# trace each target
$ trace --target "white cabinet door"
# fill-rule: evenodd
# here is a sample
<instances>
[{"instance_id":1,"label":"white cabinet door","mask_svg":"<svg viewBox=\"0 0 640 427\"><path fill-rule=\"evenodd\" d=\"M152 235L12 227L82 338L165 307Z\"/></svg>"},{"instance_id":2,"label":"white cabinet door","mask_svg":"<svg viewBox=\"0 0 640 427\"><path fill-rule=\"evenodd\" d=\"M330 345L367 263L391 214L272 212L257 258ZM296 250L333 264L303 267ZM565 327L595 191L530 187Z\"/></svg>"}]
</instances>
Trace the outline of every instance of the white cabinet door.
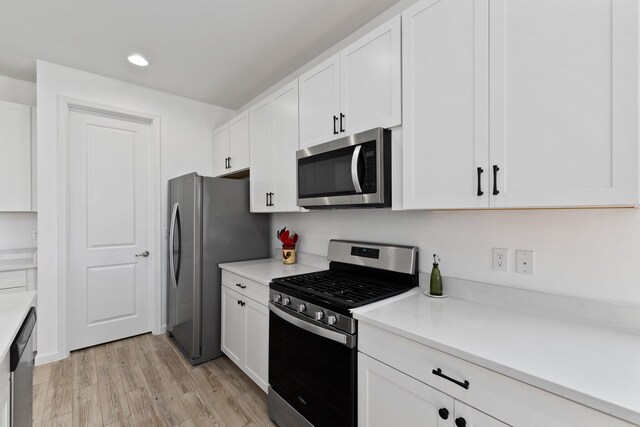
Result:
<instances>
[{"instance_id":1,"label":"white cabinet door","mask_svg":"<svg viewBox=\"0 0 640 427\"><path fill-rule=\"evenodd\" d=\"M273 157L273 193L272 200L273 204L272 211L277 212L297 212L301 209L297 205L297 167L296 152L299 146L298 123L298 81L296 80L274 94L272 102Z\"/></svg>"},{"instance_id":2,"label":"white cabinet door","mask_svg":"<svg viewBox=\"0 0 640 427\"><path fill-rule=\"evenodd\" d=\"M0 211L31 211L31 169L31 110L29 106L0 101Z\"/></svg>"},{"instance_id":3,"label":"white cabinet door","mask_svg":"<svg viewBox=\"0 0 640 427\"><path fill-rule=\"evenodd\" d=\"M227 163L227 159L229 156L229 124L227 123L214 131L213 151L214 163L213 176L220 176L228 173Z\"/></svg>"},{"instance_id":4,"label":"white cabinet door","mask_svg":"<svg viewBox=\"0 0 640 427\"><path fill-rule=\"evenodd\" d=\"M248 111L245 111L233 119L229 123L229 172L235 172L249 168L250 157L249 140L249 120Z\"/></svg>"},{"instance_id":5,"label":"white cabinet door","mask_svg":"<svg viewBox=\"0 0 640 427\"><path fill-rule=\"evenodd\" d=\"M267 392L268 384L268 353L269 331L269 311L267 307L248 298L242 299L246 304L244 307L246 319L246 353L245 372L263 391Z\"/></svg>"},{"instance_id":6,"label":"white cabinet door","mask_svg":"<svg viewBox=\"0 0 640 427\"><path fill-rule=\"evenodd\" d=\"M458 425L469 427L508 427L508 425L496 419L461 402L456 400L454 404L455 408L454 414L454 422Z\"/></svg>"},{"instance_id":7,"label":"white cabinet door","mask_svg":"<svg viewBox=\"0 0 640 427\"><path fill-rule=\"evenodd\" d=\"M221 304L222 332L222 350L233 362L242 367L245 362L245 311L240 302L242 298L239 294L231 290L224 286L221 286L222 293Z\"/></svg>"},{"instance_id":8,"label":"white cabinet door","mask_svg":"<svg viewBox=\"0 0 640 427\"><path fill-rule=\"evenodd\" d=\"M384 427L396 425L434 427L454 426L454 400L449 396L410 377L362 353L358 353L358 423L360 427ZM446 420L438 413L446 411Z\"/></svg>"},{"instance_id":9,"label":"white cabinet door","mask_svg":"<svg viewBox=\"0 0 640 427\"><path fill-rule=\"evenodd\" d=\"M488 119L488 0L424 0L405 11L402 16L403 52L403 208L409 209L468 208L485 208L489 206L488 171L489 142Z\"/></svg>"},{"instance_id":10,"label":"white cabinet door","mask_svg":"<svg viewBox=\"0 0 640 427\"><path fill-rule=\"evenodd\" d=\"M542 0L490 0L490 96L491 176L496 165L498 195L492 196L491 205L495 207L528 207L610 205L629 205L638 203L638 2L634 0L592 0L570 1Z\"/></svg>"},{"instance_id":11,"label":"white cabinet door","mask_svg":"<svg viewBox=\"0 0 640 427\"><path fill-rule=\"evenodd\" d=\"M340 55L336 54L303 75L299 79L300 101L300 148L304 148L330 141L338 136L339 132L340 92Z\"/></svg>"},{"instance_id":12,"label":"white cabinet door","mask_svg":"<svg viewBox=\"0 0 640 427\"><path fill-rule=\"evenodd\" d=\"M341 82L341 123L346 135L370 129L376 127L393 127L401 124L401 51L400 16L397 16L340 52Z\"/></svg>"},{"instance_id":13,"label":"white cabinet door","mask_svg":"<svg viewBox=\"0 0 640 427\"><path fill-rule=\"evenodd\" d=\"M250 206L251 212L267 212L271 209L268 205L268 193L272 192L273 172L272 166L274 155L271 134L271 101L268 99L252 107L249 114L250 130Z\"/></svg>"}]
</instances>

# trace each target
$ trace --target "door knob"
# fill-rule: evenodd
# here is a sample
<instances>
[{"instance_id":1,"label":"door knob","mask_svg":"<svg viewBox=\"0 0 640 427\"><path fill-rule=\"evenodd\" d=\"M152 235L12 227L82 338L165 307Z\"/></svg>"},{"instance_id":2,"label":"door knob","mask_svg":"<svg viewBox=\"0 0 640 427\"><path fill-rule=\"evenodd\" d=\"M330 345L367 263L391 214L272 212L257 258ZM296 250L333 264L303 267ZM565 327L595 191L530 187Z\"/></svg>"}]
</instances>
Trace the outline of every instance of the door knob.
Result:
<instances>
[{"instance_id":1,"label":"door knob","mask_svg":"<svg viewBox=\"0 0 640 427\"><path fill-rule=\"evenodd\" d=\"M149 251L145 251L141 253L135 255L135 257L148 257L150 255Z\"/></svg>"}]
</instances>

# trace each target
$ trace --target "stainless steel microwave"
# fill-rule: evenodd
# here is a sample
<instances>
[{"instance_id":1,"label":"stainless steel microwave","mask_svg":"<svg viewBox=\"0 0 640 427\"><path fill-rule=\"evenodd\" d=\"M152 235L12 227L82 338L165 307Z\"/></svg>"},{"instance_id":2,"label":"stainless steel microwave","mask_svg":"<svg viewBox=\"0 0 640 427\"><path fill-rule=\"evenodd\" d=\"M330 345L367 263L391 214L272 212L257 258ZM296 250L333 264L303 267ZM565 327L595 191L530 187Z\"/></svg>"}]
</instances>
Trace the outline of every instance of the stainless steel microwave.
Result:
<instances>
[{"instance_id":1,"label":"stainless steel microwave","mask_svg":"<svg viewBox=\"0 0 640 427\"><path fill-rule=\"evenodd\" d=\"M385 207L391 206L391 130L376 128L370 130L297 151L297 204L302 207L309 208Z\"/></svg>"}]
</instances>

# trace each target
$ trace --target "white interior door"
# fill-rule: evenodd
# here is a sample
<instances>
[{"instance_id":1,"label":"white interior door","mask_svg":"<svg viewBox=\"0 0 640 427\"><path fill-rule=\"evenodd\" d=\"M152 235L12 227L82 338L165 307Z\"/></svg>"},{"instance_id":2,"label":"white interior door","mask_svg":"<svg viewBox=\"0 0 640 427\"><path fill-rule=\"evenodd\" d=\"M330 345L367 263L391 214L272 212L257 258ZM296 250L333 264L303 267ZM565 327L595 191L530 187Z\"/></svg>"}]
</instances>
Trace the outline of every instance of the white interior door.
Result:
<instances>
[{"instance_id":1,"label":"white interior door","mask_svg":"<svg viewBox=\"0 0 640 427\"><path fill-rule=\"evenodd\" d=\"M70 226L69 341L71 350L98 344L150 331L149 311L150 291L150 258L141 255L151 248L150 226L152 209L150 199L152 184L150 173L151 145L151 125L120 118L72 110L70 114L70 160L69 179Z\"/></svg>"}]
</instances>

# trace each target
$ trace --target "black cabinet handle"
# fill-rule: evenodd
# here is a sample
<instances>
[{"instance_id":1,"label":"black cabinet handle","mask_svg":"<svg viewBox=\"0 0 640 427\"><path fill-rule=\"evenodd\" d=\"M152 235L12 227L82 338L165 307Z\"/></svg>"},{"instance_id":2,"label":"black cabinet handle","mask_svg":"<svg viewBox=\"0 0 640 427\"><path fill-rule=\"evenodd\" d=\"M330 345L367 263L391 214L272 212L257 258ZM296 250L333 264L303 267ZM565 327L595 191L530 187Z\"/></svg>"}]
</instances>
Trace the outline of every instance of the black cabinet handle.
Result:
<instances>
[{"instance_id":1,"label":"black cabinet handle","mask_svg":"<svg viewBox=\"0 0 640 427\"><path fill-rule=\"evenodd\" d=\"M497 186L497 174L500 169L497 165L493 165L493 193L491 194L496 195L500 194L499 193Z\"/></svg>"},{"instance_id":2,"label":"black cabinet handle","mask_svg":"<svg viewBox=\"0 0 640 427\"><path fill-rule=\"evenodd\" d=\"M242 289L246 289L247 286L245 285L239 284L241 283L239 283L234 284L238 287L240 287Z\"/></svg>"},{"instance_id":3,"label":"black cabinet handle","mask_svg":"<svg viewBox=\"0 0 640 427\"><path fill-rule=\"evenodd\" d=\"M346 116L342 113L340 113L340 132L345 132L345 130L343 126L343 120L345 117Z\"/></svg>"},{"instance_id":4,"label":"black cabinet handle","mask_svg":"<svg viewBox=\"0 0 640 427\"><path fill-rule=\"evenodd\" d=\"M477 196L481 196L485 193L482 191L481 184L481 176L484 171L482 167L477 167Z\"/></svg>"},{"instance_id":5,"label":"black cabinet handle","mask_svg":"<svg viewBox=\"0 0 640 427\"><path fill-rule=\"evenodd\" d=\"M432 373L437 376L441 377L450 381L466 389L468 389L470 384L469 381L466 380L463 382L458 381L444 374L440 368L438 368L433 370L432 369Z\"/></svg>"},{"instance_id":6,"label":"black cabinet handle","mask_svg":"<svg viewBox=\"0 0 640 427\"><path fill-rule=\"evenodd\" d=\"M268 208L269 204L269 193L265 193L266 199L265 206L267 206Z\"/></svg>"},{"instance_id":7,"label":"black cabinet handle","mask_svg":"<svg viewBox=\"0 0 640 427\"><path fill-rule=\"evenodd\" d=\"M226 158L224 159L225 163L225 169L228 169L228 162L227 164L228 158Z\"/></svg>"},{"instance_id":8,"label":"black cabinet handle","mask_svg":"<svg viewBox=\"0 0 640 427\"><path fill-rule=\"evenodd\" d=\"M274 206L273 203L273 197L274 193L272 192L270 192L269 195L269 206Z\"/></svg>"},{"instance_id":9,"label":"black cabinet handle","mask_svg":"<svg viewBox=\"0 0 640 427\"><path fill-rule=\"evenodd\" d=\"M243 307L247 304L243 301L240 301L240 305Z\"/></svg>"},{"instance_id":10,"label":"black cabinet handle","mask_svg":"<svg viewBox=\"0 0 640 427\"><path fill-rule=\"evenodd\" d=\"M333 118L333 134L336 135L338 134L337 127L337 125L338 117L334 115Z\"/></svg>"},{"instance_id":11,"label":"black cabinet handle","mask_svg":"<svg viewBox=\"0 0 640 427\"><path fill-rule=\"evenodd\" d=\"M439 416L444 420L447 420L449 415L449 411L445 408L440 408L438 411Z\"/></svg>"},{"instance_id":12,"label":"black cabinet handle","mask_svg":"<svg viewBox=\"0 0 640 427\"><path fill-rule=\"evenodd\" d=\"M231 157L228 157L228 168L231 169L231 164L230 160L231 162Z\"/></svg>"},{"instance_id":13,"label":"black cabinet handle","mask_svg":"<svg viewBox=\"0 0 640 427\"><path fill-rule=\"evenodd\" d=\"M464 418L460 417L456 419L455 418L455 423L456 427L466 427L466 421Z\"/></svg>"}]
</instances>

